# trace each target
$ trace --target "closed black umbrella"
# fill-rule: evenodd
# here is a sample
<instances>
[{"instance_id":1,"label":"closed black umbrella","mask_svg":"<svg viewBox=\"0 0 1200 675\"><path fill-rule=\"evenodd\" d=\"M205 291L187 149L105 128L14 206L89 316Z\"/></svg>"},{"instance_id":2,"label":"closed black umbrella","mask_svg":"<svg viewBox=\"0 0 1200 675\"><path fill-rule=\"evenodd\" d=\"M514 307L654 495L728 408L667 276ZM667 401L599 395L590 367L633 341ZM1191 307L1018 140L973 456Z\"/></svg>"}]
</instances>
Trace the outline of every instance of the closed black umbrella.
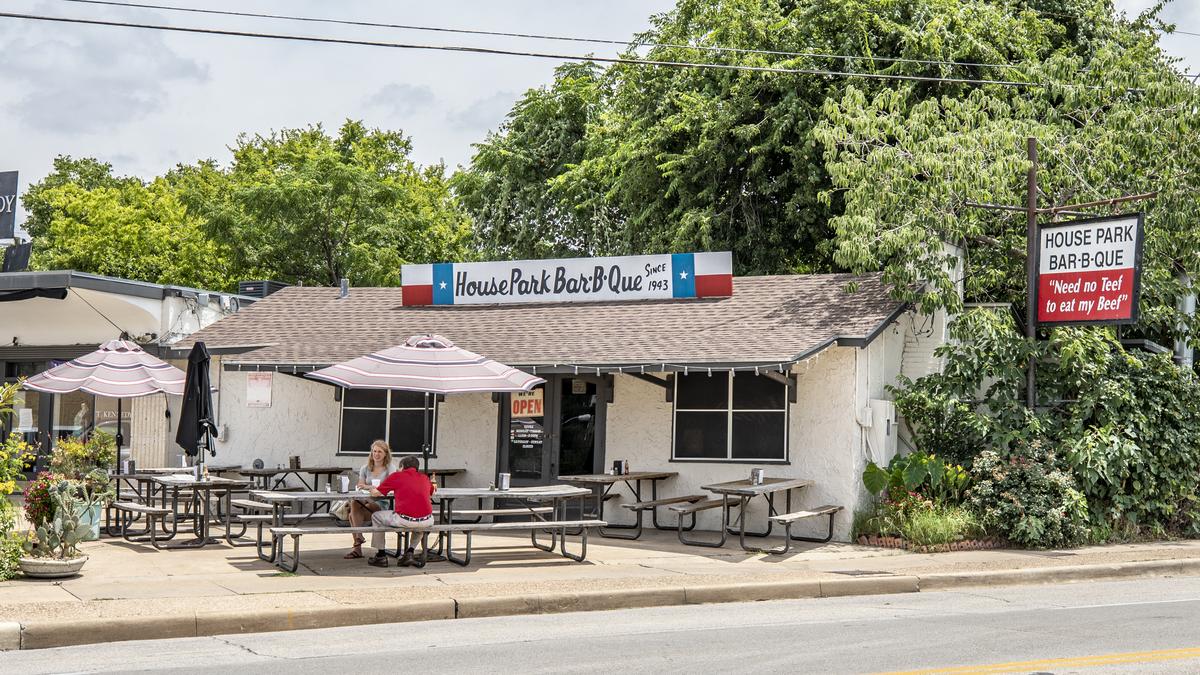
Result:
<instances>
[{"instance_id":1,"label":"closed black umbrella","mask_svg":"<svg viewBox=\"0 0 1200 675\"><path fill-rule=\"evenodd\" d=\"M215 452L211 445L211 437L216 432L212 404L209 372L210 358L204 342L196 342L189 353L182 407L176 438L176 442L191 456L201 455L199 460L203 462L202 447L208 447L215 457Z\"/></svg>"}]
</instances>

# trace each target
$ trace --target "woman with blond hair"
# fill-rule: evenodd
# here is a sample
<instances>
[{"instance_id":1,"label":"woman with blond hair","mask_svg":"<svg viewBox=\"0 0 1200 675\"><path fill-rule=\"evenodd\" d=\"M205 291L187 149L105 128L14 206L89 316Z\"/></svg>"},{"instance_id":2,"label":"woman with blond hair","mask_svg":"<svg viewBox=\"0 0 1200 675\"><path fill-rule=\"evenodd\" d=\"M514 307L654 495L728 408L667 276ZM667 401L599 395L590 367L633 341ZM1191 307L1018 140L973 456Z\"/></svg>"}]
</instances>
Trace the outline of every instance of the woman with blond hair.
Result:
<instances>
[{"instance_id":1,"label":"woman with blond hair","mask_svg":"<svg viewBox=\"0 0 1200 675\"><path fill-rule=\"evenodd\" d=\"M368 460L358 471L357 487L368 490L381 484L384 479L396 470L389 444L382 439L372 442ZM372 514L387 506L387 499L350 499L349 518L351 526L362 526L371 523ZM364 557L360 548L366 539L356 532L353 536L353 549L343 557L349 559Z\"/></svg>"}]
</instances>

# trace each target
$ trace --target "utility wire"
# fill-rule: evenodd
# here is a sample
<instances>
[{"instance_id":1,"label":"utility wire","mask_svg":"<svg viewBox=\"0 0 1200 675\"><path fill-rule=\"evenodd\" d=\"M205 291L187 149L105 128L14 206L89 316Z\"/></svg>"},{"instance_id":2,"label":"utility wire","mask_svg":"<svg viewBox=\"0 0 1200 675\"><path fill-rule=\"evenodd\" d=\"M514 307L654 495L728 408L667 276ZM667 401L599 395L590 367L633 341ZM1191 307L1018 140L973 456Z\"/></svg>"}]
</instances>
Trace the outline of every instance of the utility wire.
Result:
<instances>
[{"instance_id":1,"label":"utility wire","mask_svg":"<svg viewBox=\"0 0 1200 675\"><path fill-rule=\"evenodd\" d=\"M873 56L860 56L824 53L813 51L787 51L653 42L637 43L631 41L594 38L450 28L341 19L245 12L106 0L61 0L69 3L172 11L213 15L269 19L366 27L372 27L457 34L531 39L626 46L641 46L653 48L673 48L725 53L756 54L780 56L823 58L846 61L859 60L879 62L908 63L926 65L943 65L988 68L1017 68L1013 63L986 63Z\"/></svg>"},{"instance_id":2,"label":"utility wire","mask_svg":"<svg viewBox=\"0 0 1200 675\"><path fill-rule=\"evenodd\" d=\"M1019 66L1009 63L990 63L861 55L832 54L814 51L790 51L726 47L707 45L648 42L637 43L630 41L583 37L452 28L317 17L259 13L107 0L60 0L69 3L112 7L159 10L210 15L279 20L365 27L371 27L456 34L502 37L639 47L689 49L717 53L750 54L795 57L822 58L847 62L857 60L890 63L1014 69ZM1175 33L1194 35L1200 34L1177 30ZM1191 73L1185 73L1184 77L1191 77Z\"/></svg>"},{"instance_id":3,"label":"utility wire","mask_svg":"<svg viewBox=\"0 0 1200 675\"><path fill-rule=\"evenodd\" d=\"M173 32L292 41L404 49L519 56L567 61L606 63L629 65L808 75L953 84L988 84L1012 87L1048 87L1047 83L891 74L710 63L704 62L687 62L562 54L452 45L435 45L346 39L339 38L187 27L15 13L0 11L0 17L34 21L167 31ZM1060 86L1072 87L1087 86L1065 83Z\"/></svg>"}]
</instances>

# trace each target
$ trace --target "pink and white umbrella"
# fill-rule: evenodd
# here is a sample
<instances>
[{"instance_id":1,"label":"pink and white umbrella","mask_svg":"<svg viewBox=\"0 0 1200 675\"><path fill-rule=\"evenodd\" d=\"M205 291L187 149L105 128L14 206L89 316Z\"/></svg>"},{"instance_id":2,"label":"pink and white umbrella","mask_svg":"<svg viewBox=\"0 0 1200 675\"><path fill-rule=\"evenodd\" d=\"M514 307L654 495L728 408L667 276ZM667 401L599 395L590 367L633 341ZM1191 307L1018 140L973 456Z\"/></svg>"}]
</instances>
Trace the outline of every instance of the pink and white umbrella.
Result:
<instances>
[{"instance_id":1,"label":"pink and white umbrella","mask_svg":"<svg viewBox=\"0 0 1200 675\"><path fill-rule=\"evenodd\" d=\"M115 339L101 346L98 350L54 367L24 381L23 386L28 389L51 394L62 394L79 391L95 395L121 399L144 396L159 393L182 395L185 381L185 372L149 354L136 344L128 340Z\"/></svg>"},{"instance_id":2,"label":"pink and white umbrella","mask_svg":"<svg viewBox=\"0 0 1200 675\"><path fill-rule=\"evenodd\" d=\"M529 391L546 380L455 346L449 339L436 335L412 336L403 344L309 373L310 377L348 388L369 389L393 389L426 393L424 414L422 455L427 472L431 433L429 395L480 392L508 392Z\"/></svg>"},{"instance_id":3,"label":"pink and white umbrella","mask_svg":"<svg viewBox=\"0 0 1200 675\"><path fill-rule=\"evenodd\" d=\"M369 389L394 389L439 394L528 391L545 380L456 346L448 339L436 335L412 336L403 344L312 372L308 376L348 388Z\"/></svg>"}]
</instances>

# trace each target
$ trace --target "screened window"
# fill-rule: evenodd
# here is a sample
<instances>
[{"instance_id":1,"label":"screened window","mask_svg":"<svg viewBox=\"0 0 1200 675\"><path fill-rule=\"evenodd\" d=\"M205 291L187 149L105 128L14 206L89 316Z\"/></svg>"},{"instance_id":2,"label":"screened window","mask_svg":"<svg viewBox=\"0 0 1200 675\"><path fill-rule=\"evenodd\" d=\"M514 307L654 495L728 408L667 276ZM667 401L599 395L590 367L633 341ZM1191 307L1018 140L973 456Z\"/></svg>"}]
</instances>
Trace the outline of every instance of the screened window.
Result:
<instances>
[{"instance_id":1,"label":"screened window","mask_svg":"<svg viewBox=\"0 0 1200 675\"><path fill-rule=\"evenodd\" d=\"M339 455L365 455L369 453L371 443L378 439L385 439L391 447L394 455L420 454L423 437L422 425L424 416L425 395L417 392L399 391L343 389ZM436 439L437 405L431 396L433 427L433 438ZM431 454L436 456L436 442L432 443Z\"/></svg>"},{"instance_id":2,"label":"screened window","mask_svg":"<svg viewBox=\"0 0 1200 675\"><path fill-rule=\"evenodd\" d=\"M786 385L762 375L720 373L677 375L675 379L673 433L673 458L681 460L722 461L787 461L787 430L788 399Z\"/></svg>"}]
</instances>

